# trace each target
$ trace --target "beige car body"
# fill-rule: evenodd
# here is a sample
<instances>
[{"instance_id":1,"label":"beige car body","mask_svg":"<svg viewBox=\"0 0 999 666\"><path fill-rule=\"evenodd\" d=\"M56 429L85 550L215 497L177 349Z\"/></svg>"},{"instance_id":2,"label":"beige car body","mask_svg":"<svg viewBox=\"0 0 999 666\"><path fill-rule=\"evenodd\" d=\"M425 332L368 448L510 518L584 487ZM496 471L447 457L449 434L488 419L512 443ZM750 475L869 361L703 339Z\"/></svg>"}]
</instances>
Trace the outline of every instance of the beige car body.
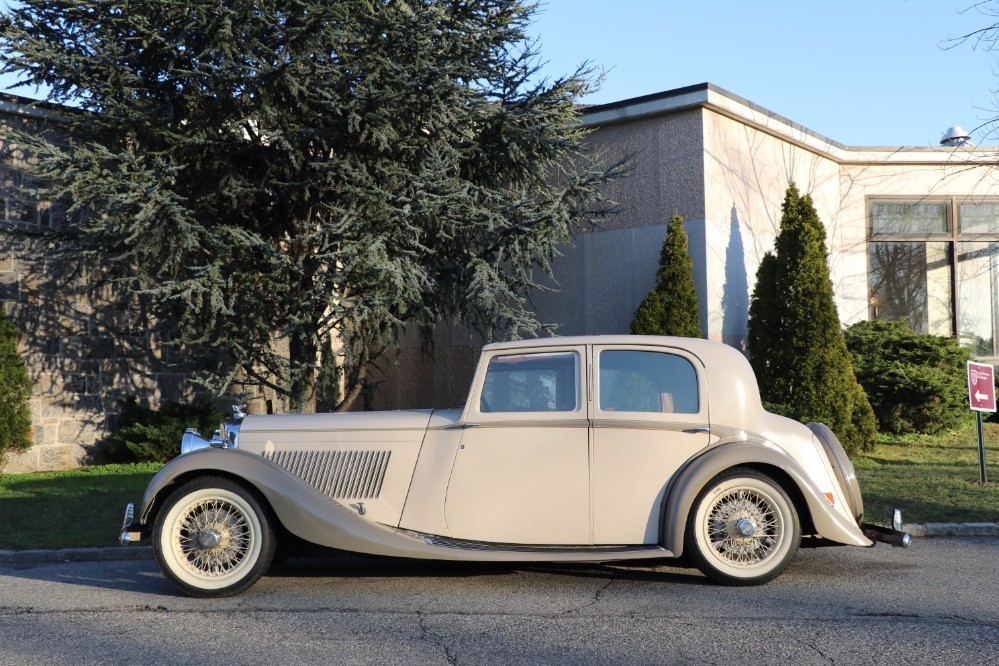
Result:
<instances>
[{"instance_id":1,"label":"beige car body","mask_svg":"<svg viewBox=\"0 0 999 666\"><path fill-rule=\"evenodd\" d=\"M306 541L352 552L426 559L496 561L606 561L680 556L684 548L684 530L697 495L720 473L737 466L754 468L776 480L796 505L804 533L825 541L858 546L873 545L860 527L863 509L850 466L838 466L817 429L764 411L754 374L742 354L728 346L703 340L644 336L587 336L499 343L485 346L467 401L462 409L299 415L249 415L239 425L237 447L223 443L181 455L163 468L148 486L132 535L145 536L171 487L204 473L229 477L258 491L286 530ZM607 350L659 351L684 358L695 368L699 396L696 413L601 411L598 355ZM494 357L563 352L576 355L578 392L572 411L485 412L482 394L487 370Z\"/></svg>"}]
</instances>

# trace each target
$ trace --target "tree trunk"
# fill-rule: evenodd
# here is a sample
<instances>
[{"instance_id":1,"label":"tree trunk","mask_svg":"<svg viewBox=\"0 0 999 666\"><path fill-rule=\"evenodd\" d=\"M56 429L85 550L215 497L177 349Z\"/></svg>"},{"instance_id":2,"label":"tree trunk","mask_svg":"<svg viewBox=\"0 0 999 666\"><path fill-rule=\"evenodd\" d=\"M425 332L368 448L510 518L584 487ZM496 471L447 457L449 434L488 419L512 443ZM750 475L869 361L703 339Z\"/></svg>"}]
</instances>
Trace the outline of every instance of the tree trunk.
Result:
<instances>
[{"instance_id":1,"label":"tree trunk","mask_svg":"<svg viewBox=\"0 0 999 666\"><path fill-rule=\"evenodd\" d=\"M363 365L358 372L355 383L346 392L344 398L335 409L336 412L347 412L360 394L363 388L363 384L367 368Z\"/></svg>"},{"instance_id":2,"label":"tree trunk","mask_svg":"<svg viewBox=\"0 0 999 666\"><path fill-rule=\"evenodd\" d=\"M318 347L313 337L308 331L298 330L293 333L289 342L290 386L290 392L289 399L291 411L303 413L315 413L316 407L316 371L318 352Z\"/></svg>"}]
</instances>

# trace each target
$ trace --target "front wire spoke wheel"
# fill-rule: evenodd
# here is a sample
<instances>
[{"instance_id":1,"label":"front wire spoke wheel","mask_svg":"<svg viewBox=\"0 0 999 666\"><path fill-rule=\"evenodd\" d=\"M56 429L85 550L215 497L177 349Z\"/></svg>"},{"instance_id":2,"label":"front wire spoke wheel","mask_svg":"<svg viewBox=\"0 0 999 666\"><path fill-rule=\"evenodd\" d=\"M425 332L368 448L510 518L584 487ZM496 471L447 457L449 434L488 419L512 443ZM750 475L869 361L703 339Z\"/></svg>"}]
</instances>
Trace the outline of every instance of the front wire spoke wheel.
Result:
<instances>
[{"instance_id":1,"label":"front wire spoke wheel","mask_svg":"<svg viewBox=\"0 0 999 666\"><path fill-rule=\"evenodd\" d=\"M186 594L198 597L213 597L228 596L243 591L255 582L269 566L275 549L274 520L268 507L253 492L231 480L217 477L202 477L184 484L171 495L157 516L155 526L154 551L163 573Z\"/></svg>"}]
</instances>

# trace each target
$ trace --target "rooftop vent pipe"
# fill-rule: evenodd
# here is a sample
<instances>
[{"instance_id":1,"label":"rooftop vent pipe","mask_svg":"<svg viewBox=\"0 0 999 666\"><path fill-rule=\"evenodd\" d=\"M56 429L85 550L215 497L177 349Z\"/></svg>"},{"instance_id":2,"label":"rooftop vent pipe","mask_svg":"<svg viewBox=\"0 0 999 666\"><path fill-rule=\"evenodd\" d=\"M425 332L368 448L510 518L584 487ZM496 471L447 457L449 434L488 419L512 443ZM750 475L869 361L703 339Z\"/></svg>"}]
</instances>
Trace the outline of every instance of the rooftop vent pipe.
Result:
<instances>
[{"instance_id":1,"label":"rooftop vent pipe","mask_svg":"<svg viewBox=\"0 0 999 666\"><path fill-rule=\"evenodd\" d=\"M970 145L970 135L965 132L960 126L952 126L947 129L940 140L940 145L953 147L960 146Z\"/></svg>"}]
</instances>

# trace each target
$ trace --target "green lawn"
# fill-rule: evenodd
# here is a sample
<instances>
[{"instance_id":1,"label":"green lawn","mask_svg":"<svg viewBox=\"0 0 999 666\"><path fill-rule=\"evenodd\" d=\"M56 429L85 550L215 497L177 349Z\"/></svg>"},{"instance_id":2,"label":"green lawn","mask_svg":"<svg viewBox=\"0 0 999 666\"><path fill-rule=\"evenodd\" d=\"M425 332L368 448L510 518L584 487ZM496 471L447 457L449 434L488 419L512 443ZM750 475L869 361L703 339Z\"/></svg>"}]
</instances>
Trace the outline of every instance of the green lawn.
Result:
<instances>
[{"instance_id":1,"label":"green lawn","mask_svg":"<svg viewBox=\"0 0 999 666\"><path fill-rule=\"evenodd\" d=\"M964 427L938 435L880 436L874 452L855 457L854 461L864 499L868 522L890 522L890 509L901 508L906 523L999 521L999 423L985 423L985 437L988 486L979 486L979 464L976 429L972 422Z\"/></svg>"},{"instance_id":2,"label":"green lawn","mask_svg":"<svg viewBox=\"0 0 999 666\"><path fill-rule=\"evenodd\" d=\"M999 424L985 424L989 486L978 486L978 457L975 430L973 424L938 436L880 436L877 450L854 459L864 497L868 521L888 523L892 507L902 508L905 522L936 522L999 521ZM109 465L68 471L0 476L0 549L18 549L101 546L115 545L125 504L129 501L139 502L149 480L161 466L158 462L132 465Z\"/></svg>"},{"instance_id":3,"label":"green lawn","mask_svg":"<svg viewBox=\"0 0 999 666\"><path fill-rule=\"evenodd\" d=\"M148 481L162 465L158 463L110 465L64 471L26 474L0 475L0 549L21 549L107 546L116 545L126 503L132 501L139 504Z\"/></svg>"}]
</instances>

